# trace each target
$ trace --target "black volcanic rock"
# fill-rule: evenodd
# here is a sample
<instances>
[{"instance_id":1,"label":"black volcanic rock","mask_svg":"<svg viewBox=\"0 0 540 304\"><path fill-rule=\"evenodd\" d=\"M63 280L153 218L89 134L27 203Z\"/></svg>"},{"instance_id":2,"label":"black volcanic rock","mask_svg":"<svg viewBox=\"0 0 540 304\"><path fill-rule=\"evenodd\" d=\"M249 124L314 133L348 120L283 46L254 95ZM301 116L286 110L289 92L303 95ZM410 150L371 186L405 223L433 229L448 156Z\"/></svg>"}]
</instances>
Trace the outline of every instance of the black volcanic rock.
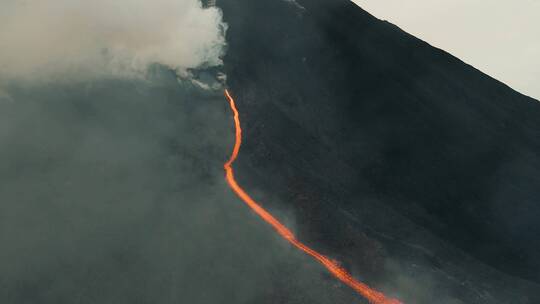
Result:
<instances>
[{"instance_id":1,"label":"black volcanic rock","mask_svg":"<svg viewBox=\"0 0 540 304\"><path fill-rule=\"evenodd\" d=\"M218 2L228 23L228 52L225 59L228 82L239 106L246 135L237 174L248 189L256 186L278 195L282 205L292 207L296 214L300 236L320 249L337 257L375 286L389 286L415 303L461 303L537 303L540 299L540 164L540 104L446 53L404 32L394 25L378 20L347 0L308 0L300 1L260 0L255 1L223 0ZM423 291L408 287L430 281Z\"/></svg>"}]
</instances>

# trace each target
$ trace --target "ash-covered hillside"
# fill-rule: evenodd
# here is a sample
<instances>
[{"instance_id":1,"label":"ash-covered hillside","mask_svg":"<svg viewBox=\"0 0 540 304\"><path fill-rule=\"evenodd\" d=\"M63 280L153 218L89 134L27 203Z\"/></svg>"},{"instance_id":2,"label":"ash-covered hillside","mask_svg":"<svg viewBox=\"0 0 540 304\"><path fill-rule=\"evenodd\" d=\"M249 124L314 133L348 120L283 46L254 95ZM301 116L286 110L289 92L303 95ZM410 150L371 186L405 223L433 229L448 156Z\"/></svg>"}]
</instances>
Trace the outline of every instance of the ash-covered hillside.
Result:
<instances>
[{"instance_id":1,"label":"ash-covered hillside","mask_svg":"<svg viewBox=\"0 0 540 304\"><path fill-rule=\"evenodd\" d=\"M14 2L2 7L9 18L0 19L12 44L4 43L11 52L0 52L0 62L9 63L0 75L0 304L138 303L243 304L257 303L318 304L364 303L368 301L335 279L320 264L296 249L256 216L228 187L222 170L236 140L232 114L223 92L225 83L236 99L243 130L243 143L234 169L239 184L308 245L342 264L360 281L408 304L540 304L539 223L539 102L522 95L459 60L371 16L347 0L218 0L205 3L222 8L225 26L217 9L203 10L198 1L164 1L178 6L165 6L158 2L95 2L92 6ZM134 70L108 55L129 38L135 59L149 46L159 55L170 54L174 62L153 59ZM168 37L178 37L171 46Z\"/></svg>"},{"instance_id":2,"label":"ash-covered hillside","mask_svg":"<svg viewBox=\"0 0 540 304\"><path fill-rule=\"evenodd\" d=\"M409 35L390 23L380 21L347 0L248 1L218 0L229 25L225 65L228 83L237 99L246 135L238 166L238 178L249 189L263 189L280 197L280 203L269 204L270 208L293 207L301 237L326 253L338 257L376 286L391 285L411 303L534 303L540 300L540 173L540 104L447 53Z\"/></svg>"}]
</instances>

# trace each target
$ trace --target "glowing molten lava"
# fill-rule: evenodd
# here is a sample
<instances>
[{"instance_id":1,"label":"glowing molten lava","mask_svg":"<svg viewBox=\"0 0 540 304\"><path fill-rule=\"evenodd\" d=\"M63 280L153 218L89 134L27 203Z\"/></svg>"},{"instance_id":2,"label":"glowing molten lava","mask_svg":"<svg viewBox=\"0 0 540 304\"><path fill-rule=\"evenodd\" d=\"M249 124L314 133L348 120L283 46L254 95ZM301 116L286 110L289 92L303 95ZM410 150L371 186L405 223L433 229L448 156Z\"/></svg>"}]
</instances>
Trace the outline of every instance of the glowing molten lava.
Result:
<instances>
[{"instance_id":1,"label":"glowing molten lava","mask_svg":"<svg viewBox=\"0 0 540 304\"><path fill-rule=\"evenodd\" d=\"M312 249L298 240L296 238L292 232L267 211L263 208L242 189L235 180L232 165L238 156L242 139L242 130L240 124L239 114L234 101L229 92L225 89L225 94L229 102L234 115L235 131L236 139L232 154L229 160L223 165L226 173L226 179L231 189L258 215L269 224L285 239L295 247L312 257L325 267L327 268L330 273L345 284L349 286L373 304L403 304L395 299L388 298L382 293L372 289L364 283L358 281L349 273L336 262Z\"/></svg>"}]
</instances>

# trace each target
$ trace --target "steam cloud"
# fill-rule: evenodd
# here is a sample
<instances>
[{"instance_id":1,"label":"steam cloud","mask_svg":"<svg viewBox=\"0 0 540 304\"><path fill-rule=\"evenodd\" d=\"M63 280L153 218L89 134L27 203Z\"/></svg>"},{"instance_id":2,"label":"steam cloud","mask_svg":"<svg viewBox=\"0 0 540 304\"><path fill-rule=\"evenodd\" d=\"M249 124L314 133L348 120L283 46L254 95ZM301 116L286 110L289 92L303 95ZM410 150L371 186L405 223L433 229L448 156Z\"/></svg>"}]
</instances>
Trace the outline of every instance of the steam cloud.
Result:
<instances>
[{"instance_id":1,"label":"steam cloud","mask_svg":"<svg viewBox=\"0 0 540 304\"><path fill-rule=\"evenodd\" d=\"M86 1L78 0L74 1L66 0L24 1L8 0L3 2L0 18L0 81L60 81L95 78L103 76L138 77L143 75L150 64L161 64L177 71L178 75L185 75L187 69L203 66L220 66L225 43L224 33L226 29L220 10L216 8L203 8L199 0L158 0L150 1L132 0L112 1L104 0Z\"/></svg>"}]
</instances>

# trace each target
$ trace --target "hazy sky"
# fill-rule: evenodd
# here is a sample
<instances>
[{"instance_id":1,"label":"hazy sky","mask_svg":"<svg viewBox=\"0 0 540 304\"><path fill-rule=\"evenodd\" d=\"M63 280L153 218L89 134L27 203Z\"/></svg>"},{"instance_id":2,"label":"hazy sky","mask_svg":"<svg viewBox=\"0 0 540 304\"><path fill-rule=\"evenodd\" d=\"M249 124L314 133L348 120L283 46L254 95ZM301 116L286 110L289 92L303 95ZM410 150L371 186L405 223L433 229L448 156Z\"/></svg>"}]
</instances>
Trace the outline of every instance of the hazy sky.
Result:
<instances>
[{"instance_id":1,"label":"hazy sky","mask_svg":"<svg viewBox=\"0 0 540 304\"><path fill-rule=\"evenodd\" d=\"M399 26L406 31L432 44L449 52L486 73L503 82L520 92L540 100L540 0L494 0L490 1L480 0L412 0L408 1L398 0L352 0L357 4L377 17L391 22Z\"/></svg>"}]
</instances>

